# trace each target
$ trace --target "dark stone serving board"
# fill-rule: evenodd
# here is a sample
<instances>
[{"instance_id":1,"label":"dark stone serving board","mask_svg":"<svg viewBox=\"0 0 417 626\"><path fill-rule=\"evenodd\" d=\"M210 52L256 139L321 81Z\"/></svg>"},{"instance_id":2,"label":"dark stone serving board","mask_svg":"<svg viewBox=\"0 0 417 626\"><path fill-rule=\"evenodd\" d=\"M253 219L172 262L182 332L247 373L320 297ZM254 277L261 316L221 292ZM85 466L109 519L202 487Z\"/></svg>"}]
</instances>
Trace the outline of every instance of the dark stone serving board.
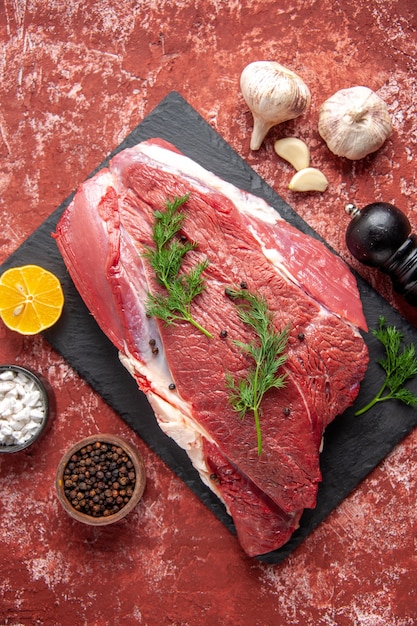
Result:
<instances>
[{"instance_id":1,"label":"dark stone serving board","mask_svg":"<svg viewBox=\"0 0 417 626\"><path fill-rule=\"evenodd\" d=\"M183 451L159 429L146 399L119 361L116 349L103 334L88 311L71 281L51 234L64 210L71 200L72 195L1 265L0 272L17 265L36 263L54 272L61 280L65 295L64 313L58 323L43 334L50 344L143 439L225 525L234 534L233 523L220 502L203 484ZM375 395L383 381L383 372L376 359L383 356L380 344L369 332L364 337L369 347L371 359L356 405L337 418L326 430L324 450L321 456L323 481L320 485L316 509L305 511L299 528L284 547L257 558L265 563L279 563L291 553L320 523L417 424L417 411L396 402L385 402L360 417L354 417L354 411ZM152 137L160 137L173 143L177 148L203 166L240 188L262 197L280 213L282 217L305 233L321 239L248 165L177 92L171 92L108 157L97 169L105 165L110 157L120 150ZM406 343L417 342L417 332L363 280L357 275L358 284L369 328L376 328L379 315L384 315L390 325L395 325L404 333ZM408 385L417 394L417 379Z\"/></svg>"}]
</instances>

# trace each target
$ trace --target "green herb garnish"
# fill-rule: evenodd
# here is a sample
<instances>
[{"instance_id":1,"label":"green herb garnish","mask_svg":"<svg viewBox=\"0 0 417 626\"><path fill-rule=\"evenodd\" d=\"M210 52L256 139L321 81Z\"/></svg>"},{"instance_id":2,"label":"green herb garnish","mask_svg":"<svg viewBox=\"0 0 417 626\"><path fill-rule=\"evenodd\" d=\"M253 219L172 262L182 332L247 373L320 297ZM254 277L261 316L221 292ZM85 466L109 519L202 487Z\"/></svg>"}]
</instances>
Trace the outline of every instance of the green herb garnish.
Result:
<instances>
[{"instance_id":1,"label":"green herb garnish","mask_svg":"<svg viewBox=\"0 0 417 626\"><path fill-rule=\"evenodd\" d=\"M395 326L386 326L386 320L382 315L379 319L379 324L378 328L371 331L385 347L386 359L378 359L378 364L382 367L385 372L386 376L383 384L376 396L365 406L354 414L357 416L361 415L367 411L377 403L392 399L396 399L408 405L413 407L417 405L417 396L408 389L404 387L404 383L413 377L417 374L417 360L415 354L415 347L413 343L400 349L404 336Z\"/></svg>"},{"instance_id":2,"label":"green herb garnish","mask_svg":"<svg viewBox=\"0 0 417 626\"><path fill-rule=\"evenodd\" d=\"M237 340L233 343L240 348L242 352L253 359L254 365L250 368L245 377L235 381L231 373L226 372L226 383L230 391L229 399L233 408L239 415L242 420L248 411L253 412L257 436L258 455L262 454L262 436L260 424L260 418L262 414L261 403L266 392L272 388L280 389L285 386L285 375L277 375L279 368L285 363L287 356L283 354L288 341L289 330L288 325L281 333L276 333L272 321L272 316L269 310L265 299L244 289L240 290L227 289L226 294L235 301L240 319L254 330L258 339L252 343L245 343Z\"/></svg>"},{"instance_id":3,"label":"green herb garnish","mask_svg":"<svg viewBox=\"0 0 417 626\"><path fill-rule=\"evenodd\" d=\"M205 286L202 274L208 266L208 260L197 263L188 273L180 272L184 256L190 251L196 248L198 244L177 236L182 227L185 216L179 209L188 200L189 194L167 202L165 211L154 211L155 221L153 233L153 240L155 248L147 247L144 257L149 261L154 271L159 284L165 288L166 294L148 294L147 309L147 314L161 319L168 325L180 320L187 321L209 338L212 338L212 334L200 325L191 315L191 302L204 290Z\"/></svg>"}]
</instances>

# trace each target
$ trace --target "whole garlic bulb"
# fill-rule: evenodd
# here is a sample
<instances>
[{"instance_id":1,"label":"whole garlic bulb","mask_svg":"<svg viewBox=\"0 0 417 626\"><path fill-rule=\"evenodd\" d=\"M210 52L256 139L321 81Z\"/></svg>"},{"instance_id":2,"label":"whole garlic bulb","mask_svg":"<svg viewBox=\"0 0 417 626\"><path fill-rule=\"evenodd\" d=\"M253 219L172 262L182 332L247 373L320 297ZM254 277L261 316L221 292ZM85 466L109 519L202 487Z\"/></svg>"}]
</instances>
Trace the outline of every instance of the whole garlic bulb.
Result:
<instances>
[{"instance_id":1,"label":"whole garlic bulb","mask_svg":"<svg viewBox=\"0 0 417 626\"><path fill-rule=\"evenodd\" d=\"M308 87L298 75L276 62L270 61L255 61L245 67L241 74L240 81L240 87L244 98L253 115L254 123L250 145L250 150L258 150L270 128L285 121L293 119L301 115L310 105L311 95Z\"/></svg>"},{"instance_id":2,"label":"whole garlic bulb","mask_svg":"<svg viewBox=\"0 0 417 626\"><path fill-rule=\"evenodd\" d=\"M392 132L392 123L385 103L377 94L367 87L361 86L357 86L340 90L324 102L320 108L318 128L320 134L330 151L338 156L354 160L358 160L379 149Z\"/></svg>"}]
</instances>

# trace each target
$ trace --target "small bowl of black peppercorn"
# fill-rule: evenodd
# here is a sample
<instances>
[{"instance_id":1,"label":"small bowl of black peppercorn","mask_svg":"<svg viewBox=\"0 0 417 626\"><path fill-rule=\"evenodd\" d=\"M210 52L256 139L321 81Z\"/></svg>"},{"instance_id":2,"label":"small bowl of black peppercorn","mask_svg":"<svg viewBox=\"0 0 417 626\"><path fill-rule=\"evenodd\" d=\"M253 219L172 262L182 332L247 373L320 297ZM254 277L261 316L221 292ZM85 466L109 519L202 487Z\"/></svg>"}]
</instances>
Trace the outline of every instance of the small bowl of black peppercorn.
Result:
<instances>
[{"instance_id":1,"label":"small bowl of black peppercorn","mask_svg":"<svg viewBox=\"0 0 417 626\"><path fill-rule=\"evenodd\" d=\"M72 518L89 525L100 526L114 523L122 519L135 508L142 496L146 485L146 477L143 459L139 452L128 443L115 435L105 434L98 434L83 439L71 447L63 456L58 466L56 477L56 486L58 498L63 507Z\"/></svg>"}]
</instances>

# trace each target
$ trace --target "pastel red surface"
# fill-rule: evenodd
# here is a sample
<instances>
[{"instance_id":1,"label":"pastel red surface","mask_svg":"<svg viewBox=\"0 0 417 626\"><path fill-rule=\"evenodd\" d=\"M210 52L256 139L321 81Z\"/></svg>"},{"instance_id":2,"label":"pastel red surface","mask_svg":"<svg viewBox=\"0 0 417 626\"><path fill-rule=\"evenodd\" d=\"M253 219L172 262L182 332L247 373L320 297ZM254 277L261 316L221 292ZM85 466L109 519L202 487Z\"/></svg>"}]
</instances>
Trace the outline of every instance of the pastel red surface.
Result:
<instances>
[{"instance_id":1,"label":"pastel red surface","mask_svg":"<svg viewBox=\"0 0 417 626\"><path fill-rule=\"evenodd\" d=\"M52 5L42 0L29 7L7 2L0 14L1 57L5 71L0 86L0 262L4 261L170 90L177 90L290 205L415 326L417 313L393 293L389 279L354 262L346 250L344 235L349 218L343 212L347 201L362 206L377 199L392 202L404 211L417 232L415 167L413 162L416 104L414 100L416 16L412 0L339 6L329 0L285 9L272 1L232 3L189 1L138 6L124 3L70 2ZM32 449L16 456L0 456L0 560L1 568L0 621L5 624L82 625L130 624L163 625L303 624L411 626L416 623L417 514L416 510L417 432L411 433L369 477L284 563L271 567L245 557L233 536L110 408L102 401L40 337L22 338L0 326L0 362L20 362L46 374L56 391L58 411L49 431ZM145 457L149 485L138 508L117 527L93 529L78 525L61 510L54 491L55 470L61 456L72 442L98 431L114 432L134 443ZM380 151L355 164L331 156L316 132L319 104L338 89L364 83L385 98L394 121L394 132ZM312 106L303 117L272 129L258 153L248 150L252 118L238 90L239 73L248 62L271 57L300 74L312 90ZM298 194L287 189L293 169L273 153L273 139L292 135L301 137L310 145L312 165L323 170L330 183L326 194Z\"/></svg>"}]
</instances>

